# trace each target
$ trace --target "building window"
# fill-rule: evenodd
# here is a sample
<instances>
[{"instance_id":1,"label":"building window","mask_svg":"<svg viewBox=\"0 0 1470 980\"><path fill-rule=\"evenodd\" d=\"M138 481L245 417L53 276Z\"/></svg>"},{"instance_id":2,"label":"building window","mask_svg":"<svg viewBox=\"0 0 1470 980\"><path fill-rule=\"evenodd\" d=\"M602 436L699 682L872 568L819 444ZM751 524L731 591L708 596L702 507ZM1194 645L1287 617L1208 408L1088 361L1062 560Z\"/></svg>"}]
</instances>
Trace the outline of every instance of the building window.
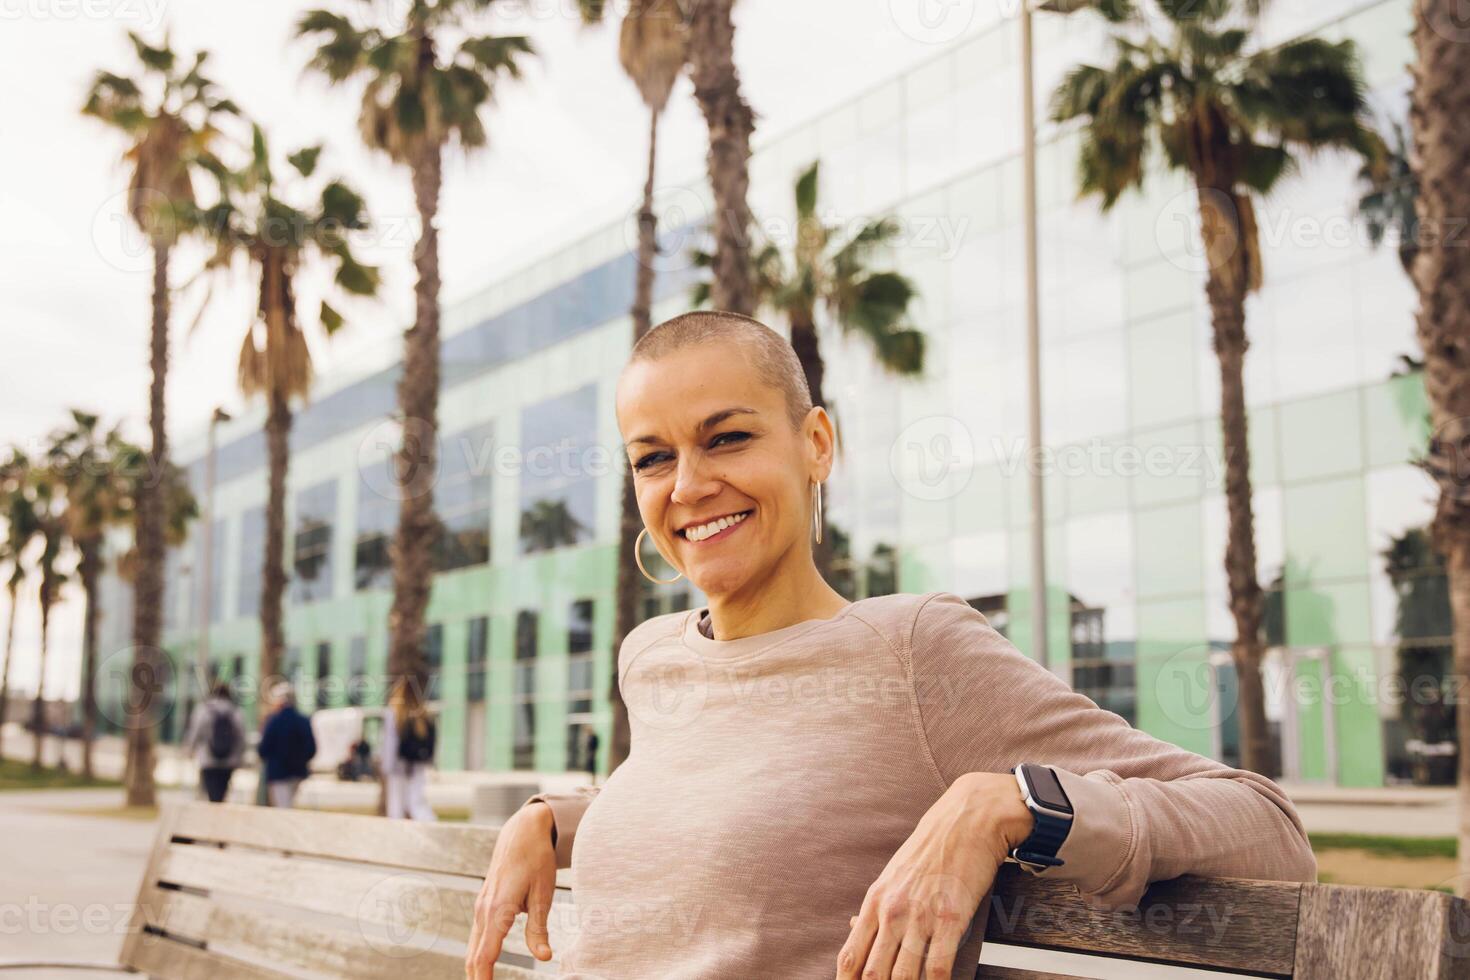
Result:
<instances>
[{"instance_id":1,"label":"building window","mask_svg":"<svg viewBox=\"0 0 1470 980\"><path fill-rule=\"evenodd\" d=\"M280 673L283 678L291 683L293 688L299 693L300 689L300 658L299 649L295 646L287 646L284 650Z\"/></svg>"},{"instance_id":2,"label":"building window","mask_svg":"<svg viewBox=\"0 0 1470 980\"><path fill-rule=\"evenodd\" d=\"M364 700L363 696L366 683L366 636L355 636L350 639L348 669L348 680L346 692L346 701L349 706L361 706Z\"/></svg>"},{"instance_id":3,"label":"building window","mask_svg":"<svg viewBox=\"0 0 1470 980\"><path fill-rule=\"evenodd\" d=\"M434 551L435 569L443 571L489 563L490 555L491 454L493 450L493 423L471 428L444 440L441 447L439 477L434 489L434 505L442 526Z\"/></svg>"},{"instance_id":4,"label":"building window","mask_svg":"<svg viewBox=\"0 0 1470 980\"><path fill-rule=\"evenodd\" d=\"M440 697L440 683L443 659L443 624L432 624L427 628L426 641L427 681L427 701L438 701Z\"/></svg>"},{"instance_id":5,"label":"building window","mask_svg":"<svg viewBox=\"0 0 1470 980\"><path fill-rule=\"evenodd\" d=\"M1133 647L1131 643L1109 643L1106 638L1104 608L1088 606L1072 595L1070 601L1072 687L1078 692L1088 697L1101 707L1120 715L1133 724L1136 717L1136 694L1134 676Z\"/></svg>"},{"instance_id":6,"label":"building window","mask_svg":"<svg viewBox=\"0 0 1470 980\"><path fill-rule=\"evenodd\" d=\"M336 509L336 480L330 480L299 492L296 497L296 520L293 538L294 570L291 586L292 602L306 603L329 598L332 592L332 535Z\"/></svg>"},{"instance_id":7,"label":"building window","mask_svg":"<svg viewBox=\"0 0 1470 980\"><path fill-rule=\"evenodd\" d=\"M328 696L331 676L331 645L327 642L322 642L317 645L316 652L316 669L315 704L316 708L321 709L329 706L330 700Z\"/></svg>"},{"instance_id":8,"label":"building window","mask_svg":"<svg viewBox=\"0 0 1470 980\"><path fill-rule=\"evenodd\" d=\"M991 626L1003 636L1007 635L1008 625L1007 597L1004 593L970 598L966 600L969 605L984 615Z\"/></svg>"},{"instance_id":9,"label":"building window","mask_svg":"<svg viewBox=\"0 0 1470 980\"><path fill-rule=\"evenodd\" d=\"M513 769L530 769L534 767L535 703L535 671L538 636L538 614L533 610L521 610L517 612L513 700L514 717L513 736Z\"/></svg>"},{"instance_id":10,"label":"building window","mask_svg":"<svg viewBox=\"0 0 1470 980\"><path fill-rule=\"evenodd\" d=\"M239 577L236 612L239 617L252 618L259 615L265 550L266 526L265 508L261 506L244 511L241 516L239 559Z\"/></svg>"},{"instance_id":11,"label":"building window","mask_svg":"<svg viewBox=\"0 0 1470 980\"><path fill-rule=\"evenodd\" d=\"M468 621L468 640L466 662L466 673L467 701L473 703L484 701L488 652L488 617L476 617Z\"/></svg>"},{"instance_id":12,"label":"building window","mask_svg":"<svg viewBox=\"0 0 1470 980\"><path fill-rule=\"evenodd\" d=\"M568 631L568 704L567 727L567 764L569 769L588 770L586 731L592 722L593 698L593 628L594 600L584 599L573 602L570 607Z\"/></svg>"},{"instance_id":13,"label":"building window","mask_svg":"<svg viewBox=\"0 0 1470 980\"><path fill-rule=\"evenodd\" d=\"M389 546L398 515L398 502L392 490L399 485L393 478L395 464L392 456L372 464L364 464L359 467L354 576L355 590L387 589L391 586L392 574Z\"/></svg>"},{"instance_id":14,"label":"building window","mask_svg":"<svg viewBox=\"0 0 1470 980\"><path fill-rule=\"evenodd\" d=\"M596 386L590 384L569 393L526 408L520 421L524 456L520 489L520 552L524 554L580 544L592 540L595 535L595 500L597 480L595 470L587 465L597 444Z\"/></svg>"}]
</instances>

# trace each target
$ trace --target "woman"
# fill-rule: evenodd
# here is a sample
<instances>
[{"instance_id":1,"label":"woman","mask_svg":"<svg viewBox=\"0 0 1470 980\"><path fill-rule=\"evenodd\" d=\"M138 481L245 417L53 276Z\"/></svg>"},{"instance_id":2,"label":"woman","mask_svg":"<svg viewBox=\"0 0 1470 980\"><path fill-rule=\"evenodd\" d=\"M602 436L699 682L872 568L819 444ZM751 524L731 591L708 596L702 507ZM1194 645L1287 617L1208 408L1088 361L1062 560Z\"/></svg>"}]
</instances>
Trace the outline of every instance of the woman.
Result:
<instances>
[{"instance_id":1,"label":"woman","mask_svg":"<svg viewBox=\"0 0 1470 980\"><path fill-rule=\"evenodd\" d=\"M597 790L536 794L507 822L496 842L470 938L466 974L487 978L517 911L528 911L526 941L539 959L551 958L546 923L558 868L572 868L578 937L560 956L563 976L610 979L742 977L824 978L969 976L978 960L984 925L971 922L1001 863L1012 857L1033 873L1072 882L1089 903L1107 909L1136 903L1149 881L1187 874L1315 881L1315 861L1291 801L1272 780L1218 763L1137 731L1019 652L964 600L950 592L877 596L850 603L819 577L810 542L821 530L820 486L833 468L834 428L826 410L812 406L799 362L787 340L751 318L708 312L682 315L652 330L636 344L619 380L616 404L642 520L661 553L709 598L707 607L647 619L624 639L616 664L632 727L631 755ZM1023 767L1033 804L1012 768Z\"/></svg>"},{"instance_id":2,"label":"woman","mask_svg":"<svg viewBox=\"0 0 1470 980\"><path fill-rule=\"evenodd\" d=\"M408 676L398 678L391 690L383 725L381 766L385 781L385 807L387 817L397 819L407 817L415 820L436 821L437 815L427 801L427 776L432 764L434 729L426 706Z\"/></svg>"},{"instance_id":3,"label":"woman","mask_svg":"<svg viewBox=\"0 0 1470 980\"><path fill-rule=\"evenodd\" d=\"M199 770L201 784L209 801L218 803L226 800L233 773L240 766L246 742L245 723L242 711L234 702L229 684L225 682L216 682L209 697L194 708L184 745L194 751Z\"/></svg>"}]
</instances>

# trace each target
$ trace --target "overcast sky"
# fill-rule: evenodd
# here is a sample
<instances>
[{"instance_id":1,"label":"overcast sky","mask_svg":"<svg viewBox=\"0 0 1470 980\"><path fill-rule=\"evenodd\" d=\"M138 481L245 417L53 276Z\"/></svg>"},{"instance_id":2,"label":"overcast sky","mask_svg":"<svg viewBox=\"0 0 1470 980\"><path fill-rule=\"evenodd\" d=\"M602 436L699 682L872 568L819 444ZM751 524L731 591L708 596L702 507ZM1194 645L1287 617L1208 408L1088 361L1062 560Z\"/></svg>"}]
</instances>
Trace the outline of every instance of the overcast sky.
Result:
<instances>
[{"instance_id":1,"label":"overcast sky","mask_svg":"<svg viewBox=\"0 0 1470 980\"><path fill-rule=\"evenodd\" d=\"M133 73L129 28L157 42L167 26L176 51L210 50L214 78L270 135L278 156L308 143L326 143L320 170L344 177L365 195L381 235L366 256L385 270L383 300L349 307L349 325L316 355L321 372L394 342L412 312L411 246L416 226L407 174L361 148L355 129L356 97L301 73L310 47L291 40L291 25L311 3L294 0L0 0L0 330L4 331L0 448L16 442L33 448L75 405L124 422L135 439L145 439L150 260L117 217L126 180L120 136L77 112L96 68ZM439 218L444 299L449 304L635 206L644 179L646 114L616 62L614 29L581 27L572 0L509 0L497 32L529 34L538 50L523 81L503 88L487 118L490 146L470 160L450 159ZM737 5L737 61L746 95L757 113L756 149L856 92L897 73L1011 8L1006 0L744 0ZM217 403L238 410L233 368L253 307L250 283L240 276L221 282L195 331L186 330L205 292L198 282L177 300L167 396L173 436L195 433ZM680 83L661 131L660 183L684 183L703 172L705 129L686 80ZM53 618L47 694L75 694L80 656L80 604L71 593ZM12 688L35 690L39 628L33 595L22 595ZM181 285L198 269L200 254L188 250L175 262L174 282ZM385 10L403 0L375 0ZM366 7L339 0L337 9Z\"/></svg>"}]
</instances>

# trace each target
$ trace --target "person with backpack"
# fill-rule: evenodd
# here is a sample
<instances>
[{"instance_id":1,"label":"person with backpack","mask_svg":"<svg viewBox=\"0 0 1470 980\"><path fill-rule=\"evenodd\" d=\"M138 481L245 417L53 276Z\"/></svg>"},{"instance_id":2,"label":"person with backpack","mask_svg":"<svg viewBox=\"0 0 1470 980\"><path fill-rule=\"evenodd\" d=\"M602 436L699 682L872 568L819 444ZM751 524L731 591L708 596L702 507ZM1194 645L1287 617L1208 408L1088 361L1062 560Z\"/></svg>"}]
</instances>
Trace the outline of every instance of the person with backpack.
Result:
<instances>
[{"instance_id":1,"label":"person with backpack","mask_svg":"<svg viewBox=\"0 0 1470 980\"><path fill-rule=\"evenodd\" d=\"M200 782L209 801L215 803L224 802L233 773L241 764L246 741L244 716L241 709L234 703L228 683L218 681L213 687L209 697L194 707L185 741L185 747L194 752L200 775Z\"/></svg>"},{"instance_id":2,"label":"person with backpack","mask_svg":"<svg viewBox=\"0 0 1470 980\"><path fill-rule=\"evenodd\" d=\"M435 726L421 693L405 674L397 679L388 700L388 710L384 719L381 767L386 784L385 807L387 817L431 821L438 819L427 799L427 776L433 764L436 740Z\"/></svg>"},{"instance_id":3,"label":"person with backpack","mask_svg":"<svg viewBox=\"0 0 1470 980\"><path fill-rule=\"evenodd\" d=\"M271 691L277 709L266 721L256 752L263 763L269 803L273 807L292 808L299 784L309 776L309 763L316 753L316 744L309 719L297 710L294 691L289 681L281 681Z\"/></svg>"}]
</instances>

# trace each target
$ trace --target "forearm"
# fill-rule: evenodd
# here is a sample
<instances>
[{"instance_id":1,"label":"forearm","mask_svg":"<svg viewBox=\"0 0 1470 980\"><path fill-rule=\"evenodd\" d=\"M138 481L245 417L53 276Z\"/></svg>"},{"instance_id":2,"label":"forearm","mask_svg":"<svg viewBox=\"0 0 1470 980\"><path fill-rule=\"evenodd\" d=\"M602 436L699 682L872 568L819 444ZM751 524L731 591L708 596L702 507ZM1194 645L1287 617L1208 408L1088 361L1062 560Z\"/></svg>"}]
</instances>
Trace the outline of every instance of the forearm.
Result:
<instances>
[{"instance_id":1,"label":"forearm","mask_svg":"<svg viewBox=\"0 0 1470 980\"><path fill-rule=\"evenodd\" d=\"M1043 874L1073 881L1091 904L1109 907L1135 904L1149 882L1187 874L1293 881L1315 881L1316 860L1295 809L1275 784L1259 776L1223 767L1166 781L1144 777L1124 779L1109 771L1082 775L1056 766L1060 780L1076 811L1073 827L1058 854L1067 863Z\"/></svg>"}]
</instances>

